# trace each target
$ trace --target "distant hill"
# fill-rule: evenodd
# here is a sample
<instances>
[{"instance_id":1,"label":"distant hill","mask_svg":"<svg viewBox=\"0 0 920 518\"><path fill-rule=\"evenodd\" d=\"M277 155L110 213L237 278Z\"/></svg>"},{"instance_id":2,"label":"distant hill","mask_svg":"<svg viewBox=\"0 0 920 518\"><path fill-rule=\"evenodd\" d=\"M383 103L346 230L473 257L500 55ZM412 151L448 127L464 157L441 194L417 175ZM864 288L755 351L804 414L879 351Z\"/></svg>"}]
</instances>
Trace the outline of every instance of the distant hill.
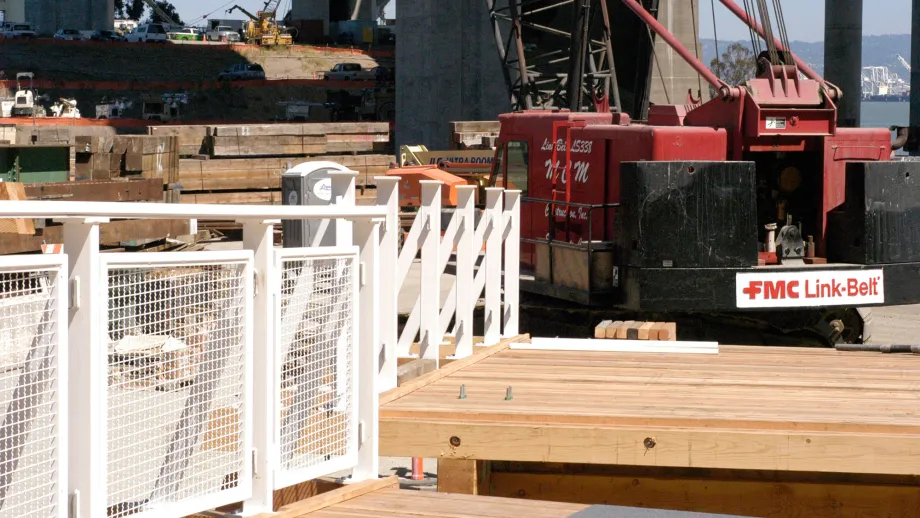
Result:
<instances>
[{"instance_id":1,"label":"distant hill","mask_svg":"<svg viewBox=\"0 0 920 518\"><path fill-rule=\"evenodd\" d=\"M886 66L905 80L909 79L909 72L901 64L897 58L898 53L910 62L911 42L909 34L894 35L868 36L863 37L863 66ZM823 74L824 44L820 42L816 43L793 41L791 45L793 51L820 74ZM714 39L702 39L703 53L707 66L716 55ZM727 41L719 40L719 49L723 52L734 41ZM740 42L750 48L751 44L749 40Z\"/></svg>"}]
</instances>

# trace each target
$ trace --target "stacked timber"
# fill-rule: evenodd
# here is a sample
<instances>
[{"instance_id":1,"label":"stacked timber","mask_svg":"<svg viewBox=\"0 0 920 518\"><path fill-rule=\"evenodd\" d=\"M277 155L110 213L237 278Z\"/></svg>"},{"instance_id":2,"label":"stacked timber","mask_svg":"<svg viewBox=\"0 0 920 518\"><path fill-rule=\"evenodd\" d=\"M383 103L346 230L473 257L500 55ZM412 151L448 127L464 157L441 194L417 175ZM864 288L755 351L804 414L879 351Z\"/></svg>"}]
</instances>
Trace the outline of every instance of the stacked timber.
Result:
<instances>
[{"instance_id":1,"label":"stacked timber","mask_svg":"<svg viewBox=\"0 0 920 518\"><path fill-rule=\"evenodd\" d=\"M178 181L182 191L180 203L208 204L212 203L231 204L281 204L281 175L292 167L305 162L328 161L340 164L358 172L356 183L359 188L359 194L375 186L374 177L385 175L391 163L395 161L395 157L390 155L369 154L365 155L333 155L329 156L217 159L206 160L194 159L182 159L179 163Z\"/></svg>"},{"instance_id":2,"label":"stacked timber","mask_svg":"<svg viewBox=\"0 0 920 518\"><path fill-rule=\"evenodd\" d=\"M178 183L179 177L179 150L177 138L139 135L127 135L123 136L75 136L75 179L79 181L87 180L98 181L145 179L159 181L162 201L177 203L179 199Z\"/></svg>"},{"instance_id":3,"label":"stacked timber","mask_svg":"<svg viewBox=\"0 0 920 518\"><path fill-rule=\"evenodd\" d=\"M500 121L462 121L460 122L451 122L450 127L452 138L451 140L452 150L481 150L494 148L500 131Z\"/></svg>"},{"instance_id":4,"label":"stacked timber","mask_svg":"<svg viewBox=\"0 0 920 518\"><path fill-rule=\"evenodd\" d=\"M344 122L339 123L234 124L230 125L164 126L153 126L148 129L149 135L162 136L173 136L179 138L179 154L184 157L241 158L264 157L305 156L332 154L382 152L388 148L390 139L388 123L368 122Z\"/></svg>"}]
</instances>

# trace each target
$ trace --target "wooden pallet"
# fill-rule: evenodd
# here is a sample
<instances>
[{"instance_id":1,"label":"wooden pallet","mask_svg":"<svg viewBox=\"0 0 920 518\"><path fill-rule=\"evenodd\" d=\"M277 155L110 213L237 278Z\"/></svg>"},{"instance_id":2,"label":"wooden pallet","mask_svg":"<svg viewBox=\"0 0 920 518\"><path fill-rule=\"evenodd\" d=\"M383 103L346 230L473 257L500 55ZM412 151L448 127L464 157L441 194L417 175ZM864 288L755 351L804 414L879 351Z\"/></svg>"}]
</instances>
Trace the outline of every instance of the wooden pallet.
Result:
<instances>
[{"instance_id":1,"label":"wooden pallet","mask_svg":"<svg viewBox=\"0 0 920 518\"><path fill-rule=\"evenodd\" d=\"M595 339L645 340L676 341L677 330L675 322L618 321L606 320L596 326L595 331Z\"/></svg>"}]
</instances>

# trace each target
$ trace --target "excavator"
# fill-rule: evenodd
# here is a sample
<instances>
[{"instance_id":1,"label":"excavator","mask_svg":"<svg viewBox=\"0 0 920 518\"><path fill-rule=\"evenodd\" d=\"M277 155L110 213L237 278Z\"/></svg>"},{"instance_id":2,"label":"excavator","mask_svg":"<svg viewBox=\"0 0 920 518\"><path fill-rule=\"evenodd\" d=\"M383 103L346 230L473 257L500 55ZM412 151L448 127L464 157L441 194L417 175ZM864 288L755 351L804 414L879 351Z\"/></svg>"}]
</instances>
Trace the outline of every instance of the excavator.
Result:
<instances>
[{"instance_id":1,"label":"excavator","mask_svg":"<svg viewBox=\"0 0 920 518\"><path fill-rule=\"evenodd\" d=\"M229 14L236 10L238 10L250 18L246 28L246 35L248 43L264 46L293 46L293 36L281 29L277 21L277 10L282 0L268 0L260 11L255 15L238 5L235 5L226 11Z\"/></svg>"},{"instance_id":2,"label":"excavator","mask_svg":"<svg viewBox=\"0 0 920 518\"><path fill-rule=\"evenodd\" d=\"M521 190L521 290L527 294L528 324L548 327L535 332L580 336L601 319L677 321L679 337L724 339L747 344L826 346L864 343L872 334L871 308L920 303L920 161L895 158L889 129L847 128L837 126L837 105L846 94L812 70L791 51L779 0L749 0L742 8L732 0L718 1L750 28L756 67L744 84L730 84L718 77L656 19L658 0L511 0L501 8L489 0L498 48L515 111L500 115L500 131L488 185ZM661 39L700 76L700 88L671 104L651 104L656 37Z\"/></svg>"}]
</instances>

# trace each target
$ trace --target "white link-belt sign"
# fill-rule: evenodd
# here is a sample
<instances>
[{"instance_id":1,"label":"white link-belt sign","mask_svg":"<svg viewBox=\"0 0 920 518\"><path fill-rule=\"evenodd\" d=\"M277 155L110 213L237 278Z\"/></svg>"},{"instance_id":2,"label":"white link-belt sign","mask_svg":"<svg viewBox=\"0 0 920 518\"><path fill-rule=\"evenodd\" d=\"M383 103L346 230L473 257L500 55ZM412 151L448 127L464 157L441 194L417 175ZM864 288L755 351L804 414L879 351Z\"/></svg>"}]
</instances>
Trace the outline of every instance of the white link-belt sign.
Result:
<instances>
[{"instance_id":1,"label":"white link-belt sign","mask_svg":"<svg viewBox=\"0 0 920 518\"><path fill-rule=\"evenodd\" d=\"M841 306L854 306L884 303L884 272L880 268L871 270L826 270L808 271L736 273L736 304L738 308L779 308Z\"/></svg>"}]
</instances>

